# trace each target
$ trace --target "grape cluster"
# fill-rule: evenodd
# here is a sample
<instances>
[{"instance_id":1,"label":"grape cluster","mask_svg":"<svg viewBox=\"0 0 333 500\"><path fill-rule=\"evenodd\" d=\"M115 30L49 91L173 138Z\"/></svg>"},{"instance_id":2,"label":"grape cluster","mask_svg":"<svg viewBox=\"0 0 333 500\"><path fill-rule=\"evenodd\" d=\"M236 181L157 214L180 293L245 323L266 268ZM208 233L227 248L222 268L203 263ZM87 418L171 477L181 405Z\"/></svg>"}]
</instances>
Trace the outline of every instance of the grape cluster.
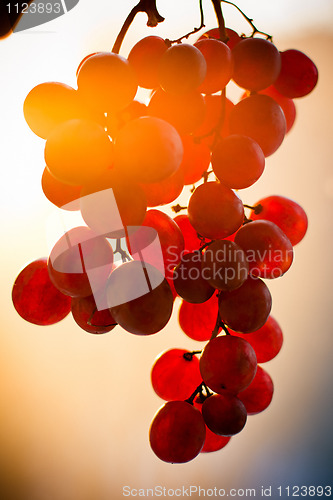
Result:
<instances>
[{"instance_id":1,"label":"grape cluster","mask_svg":"<svg viewBox=\"0 0 333 500\"><path fill-rule=\"evenodd\" d=\"M63 210L80 210L85 225L65 231L48 256L30 263L19 275L14 284L12 296L15 309L27 321L39 325L55 324L70 313L81 329L98 335L113 330L117 325L135 335L151 335L163 329L171 318L175 297L180 297L179 325L192 340L208 342L203 351L169 350L156 359L151 375L153 390L166 402L153 419L149 434L152 449L162 461L177 463L187 462L202 452L210 452L223 448L245 425L247 416L261 412L270 404L273 394L273 383L268 373L259 364L273 359L282 347L282 331L271 313L272 298L265 280L279 278L290 268L293 260L293 247L303 239L307 229L307 215L297 202L278 195L261 199L252 207L244 206L238 191L254 184L264 172L266 158L276 151L293 125L296 113L293 99L305 96L315 88L318 76L316 65L304 54L296 49L279 52L270 39L241 37L231 29L226 29L227 43L221 42L219 29L213 29L201 36L196 43L172 43L157 36L144 37L132 48L127 59L113 52L96 52L85 57L77 69L77 90L59 82L42 83L31 90L24 103L24 116L31 130L45 141L45 167L42 178L42 189L49 201ZM185 187L196 184L189 197L187 213L171 217L156 208L174 202ZM227 98L225 88L231 80L246 92L235 105ZM138 87L151 90L148 104L135 100ZM122 262L119 266L113 257L120 253Z\"/></svg>"}]
</instances>

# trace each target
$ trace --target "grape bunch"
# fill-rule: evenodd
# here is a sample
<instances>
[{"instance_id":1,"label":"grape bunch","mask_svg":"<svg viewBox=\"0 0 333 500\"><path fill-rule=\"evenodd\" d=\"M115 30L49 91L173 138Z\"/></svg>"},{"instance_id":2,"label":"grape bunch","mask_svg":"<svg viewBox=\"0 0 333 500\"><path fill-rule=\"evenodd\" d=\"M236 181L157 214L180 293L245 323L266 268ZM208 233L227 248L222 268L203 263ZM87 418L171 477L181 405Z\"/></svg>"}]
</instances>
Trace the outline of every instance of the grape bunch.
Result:
<instances>
[{"instance_id":1,"label":"grape bunch","mask_svg":"<svg viewBox=\"0 0 333 500\"><path fill-rule=\"evenodd\" d=\"M219 27L206 32L193 44L147 36L134 45L127 59L114 52L95 52L84 58L77 68L77 89L58 82L42 83L31 90L24 102L24 117L33 132L45 140L45 167L42 177L42 189L48 200L62 211L80 211L83 225L64 231L47 258L41 258L24 267L14 283L12 297L16 310L25 320L38 325L54 324L70 314L81 329L93 334L105 334L118 326L134 335L150 335L163 330L171 317L176 297L180 298L179 326L191 340L207 342L203 350L170 349L159 356L153 365L151 376L153 390L166 402L154 417L149 433L151 448L161 460L174 463L188 462L200 453L219 450L244 428L248 416L264 411L273 399L273 381L261 364L272 360L281 349L283 338L281 328L271 314L272 299L266 280L279 278L289 270L293 260L293 247L303 239L307 229L307 215L299 203L280 195L268 196L249 206L243 204L238 191L252 186L263 174L267 157L276 152L294 123L296 114L294 100L310 93L317 83L318 71L311 59L298 50L279 51L270 38L240 36L233 30ZM185 186L189 191L188 207L173 206L174 211L188 211L172 218L162 209L178 199ZM226 95L226 87L231 80L245 92L235 105ZM145 103L136 99L138 88L151 91Z\"/></svg>"}]
</instances>

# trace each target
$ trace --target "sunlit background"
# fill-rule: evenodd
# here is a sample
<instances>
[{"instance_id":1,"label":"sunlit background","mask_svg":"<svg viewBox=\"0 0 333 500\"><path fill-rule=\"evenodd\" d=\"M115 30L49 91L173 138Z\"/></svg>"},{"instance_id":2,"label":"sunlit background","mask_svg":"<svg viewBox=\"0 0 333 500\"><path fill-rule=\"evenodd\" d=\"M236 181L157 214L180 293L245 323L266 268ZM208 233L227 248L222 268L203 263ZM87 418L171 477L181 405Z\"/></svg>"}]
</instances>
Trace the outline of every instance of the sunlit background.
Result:
<instances>
[{"instance_id":1,"label":"sunlit background","mask_svg":"<svg viewBox=\"0 0 333 500\"><path fill-rule=\"evenodd\" d=\"M117 328L107 335L93 336L79 329L70 317L55 326L39 327L27 323L16 314L11 302L11 287L18 273L26 264L48 253L46 226L53 208L43 195L40 184L43 168L43 140L35 136L24 122L22 107L25 96L36 84L47 81L60 81L74 86L77 63L88 53L111 49L123 21L135 3L128 0L80 0L78 6L59 19L0 41L0 105L1 227L0 440L0 500L106 500L123 498L123 486L146 489L161 486L174 489L194 485L204 488L256 488L258 498L262 487L273 486L272 498L278 498L276 486L330 485L332 461L332 367L333 363L332 290L333 251L332 244L333 180L332 92L333 5L331 0L306 1L302 0L239 0L238 4L254 20L258 28L272 34L279 49L297 48L307 53L318 65L320 76L318 86L310 96L297 100L297 122L279 150L267 160L264 175L254 186L240 193L245 203L254 203L264 196L279 194L292 198L304 207L310 217L307 237L295 248L296 258L291 270L282 278L269 283L273 299L273 315L283 328L285 343L279 356L264 366L273 378L275 389L272 405L260 415L249 417L246 428L221 451L200 456L188 464L173 465L160 462L149 448L148 429L153 416L162 403L150 387L150 370L155 357L163 350L172 347L200 349L202 345L187 338L177 325L178 300L171 322L161 333L145 338L137 337ZM199 24L199 6L196 0L156 0L165 21L156 29L147 28L144 13L137 16L125 40L121 53L125 57L134 43L149 33L175 39ZM223 6L227 26L250 35L249 26L232 6ZM217 26L210 1L204 3L206 29ZM232 89L231 99L237 99L237 90Z\"/></svg>"}]
</instances>

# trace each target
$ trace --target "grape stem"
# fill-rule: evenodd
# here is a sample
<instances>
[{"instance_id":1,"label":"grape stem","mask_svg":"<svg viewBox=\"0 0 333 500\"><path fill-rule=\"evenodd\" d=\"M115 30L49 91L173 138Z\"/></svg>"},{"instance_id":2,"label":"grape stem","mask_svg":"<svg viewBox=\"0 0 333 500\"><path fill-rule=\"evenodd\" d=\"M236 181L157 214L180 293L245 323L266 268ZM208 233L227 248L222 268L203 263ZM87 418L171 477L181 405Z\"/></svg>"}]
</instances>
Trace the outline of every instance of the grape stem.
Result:
<instances>
[{"instance_id":1,"label":"grape stem","mask_svg":"<svg viewBox=\"0 0 333 500\"><path fill-rule=\"evenodd\" d=\"M183 39L188 39L190 35L194 34L201 30L205 26L204 21L204 13L202 4L202 0L199 0L200 18L200 25L198 28L194 28L193 30L177 39L173 40L165 39L167 40L165 40L168 45L176 44L176 43L180 44Z\"/></svg>"},{"instance_id":2,"label":"grape stem","mask_svg":"<svg viewBox=\"0 0 333 500\"><path fill-rule=\"evenodd\" d=\"M257 206L252 206L245 204L243 204L244 207L249 209L253 210L256 215L260 214L263 209L262 205L261 204L255 205Z\"/></svg>"},{"instance_id":3,"label":"grape stem","mask_svg":"<svg viewBox=\"0 0 333 500\"><path fill-rule=\"evenodd\" d=\"M180 212L181 210L185 210L189 207L184 206L186 207L184 207L178 204L176 205L171 207L172 210L176 213Z\"/></svg>"},{"instance_id":4,"label":"grape stem","mask_svg":"<svg viewBox=\"0 0 333 500\"><path fill-rule=\"evenodd\" d=\"M188 361L192 361L194 355L199 354L203 353L202 352L202 350L197 351L187 352L183 354L184 359L186 359Z\"/></svg>"},{"instance_id":5,"label":"grape stem","mask_svg":"<svg viewBox=\"0 0 333 500\"><path fill-rule=\"evenodd\" d=\"M221 0L212 0L215 12L218 22L219 31L220 35L220 40L225 43L229 40L228 36L226 32L224 19L221 6Z\"/></svg>"},{"instance_id":6,"label":"grape stem","mask_svg":"<svg viewBox=\"0 0 333 500\"><path fill-rule=\"evenodd\" d=\"M121 256L123 264L124 263L127 261L131 261L132 260L128 253L124 250L122 249L121 244L121 240L119 237L116 242L116 248L114 252L114 254L119 253Z\"/></svg>"},{"instance_id":7,"label":"grape stem","mask_svg":"<svg viewBox=\"0 0 333 500\"><path fill-rule=\"evenodd\" d=\"M253 19L249 18L237 5L232 2L228 0L218 0L218 1L234 6L242 15L245 19L251 26L253 31L250 37L250 38L254 37L255 34L261 34L267 37L266 38L266 39L272 41L273 37L267 33L257 29L253 22Z\"/></svg>"},{"instance_id":8,"label":"grape stem","mask_svg":"<svg viewBox=\"0 0 333 500\"><path fill-rule=\"evenodd\" d=\"M164 19L159 13L156 6L156 0L140 0L138 4L131 10L126 19L119 33L112 49L113 53L119 54L120 49L125 36L137 13L141 12L145 12L148 16L147 27L156 27L159 23L164 21Z\"/></svg>"},{"instance_id":9,"label":"grape stem","mask_svg":"<svg viewBox=\"0 0 333 500\"><path fill-rule=\"evenodd\" d=\"M204 382L201 382L201 383L195 390L189 398L185 400L187 402L192 405L193 405L194 400L195 398L198 394L202 394L202 390L204 385Z\"/></svg>"}]
</instances>

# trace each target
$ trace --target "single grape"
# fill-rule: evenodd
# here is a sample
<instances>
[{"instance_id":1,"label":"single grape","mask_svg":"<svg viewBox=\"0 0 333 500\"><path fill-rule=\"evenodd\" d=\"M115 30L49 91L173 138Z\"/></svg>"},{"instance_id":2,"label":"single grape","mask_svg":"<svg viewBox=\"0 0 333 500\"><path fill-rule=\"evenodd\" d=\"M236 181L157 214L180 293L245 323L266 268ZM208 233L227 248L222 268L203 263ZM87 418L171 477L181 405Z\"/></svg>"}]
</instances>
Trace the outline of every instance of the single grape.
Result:
<instances>
[{"instance_id":1,"label":"single grape","mask_svg":"<svg viewBox=\"0 0 333 500\"><path fill-rule=\"evenodd\" d=\"M108 114L105 118L105 126L108 134L114 141L120 129L130 121L147 115L147 106L143 103L136 100L133 100L128 106L116 113L112 114Z\"/></svg>"},{"instance_id":2,"label":"single grape","mask_svg":"<svg viewBox=\"0 0 333 500\"><path fill-rule=\"evenodd\" d=\"M237 233L235 237L235 243L239 245L245 252L249 265L250 275L268 279L273 279L282 276L291 266L293 259L293 248L290 241L282 230L275 224L266 220L257 220L243 226Z\"/></svg>"},{"instance_id":3,"label":"single grape","mask_svg":"<svg viewBox=\"0 0 333 500\"><path fill-rule=\"evenodd\" d=\"M215 392L224 395L226 391L236 394L246 388L252 381L256 372L257 362L255 352L250 344L241 338L228 335L219 336L209 341L204 349L200 359L200 370L203 380L207 386Z\"/></svg>"},{"instance_id":4,"label":"single grape","mask_svg":"<svg viewBox=\"0 0 333 500\"><path fill-rule=\"evenodd\" d=\"M292 49L281 52L281 71L274 85L280 93L289 98L298 98L308 95L316 86L318 79L318 70L315 64L307 55L300 51Z\"/></svg>"},{"instance_id":5,"label":"single grape","mask_svg":"<svg viewBox=\"0 0 333 500\"><path fill-rule=\"evenodd\" d=\"M243 39L233 30L229 28L225 28L225 31L228 39L227 44L230 48L231 49L238 43ZM209 30L199 37L198 41L201 40L209 38L214 39L220 40L220 32L219 28L214 28Z\"/></svg>"},{"instance_id":6,"label":"single grape","mask_svg":"<svg viewBox=\"0 0 333 500\"><path fill-rule=\"evenodd\" d=\"M281 59L279 51L272 42L261 38L255 38L251 37L240 41L232 50L232 56L234 64L233 75L233 79L239 86L252 91L258 91L267 88L275 82L279 75L281 67Z\"/></svg>"},{"instance_id":7,"label":"single grape","mask_svg":"<svg viewBox=\"0 0 333 500\"><path fill-rule=\"evenodd\" d=\"M84 226L71 229L64 234L55 244L50 254L48 261L48 269L51 280L56 287L64 294L74 297L83 297L96 293L105 287L108 277L112 270L113 266L113 251L111 246L107 240L87 227Z\"/></svg>"},{"instance_id":8,"label":"single grape","mask_svg":"<svg viewBox=\"0 0 333 500\"><path fill-rule=\"evenodd\" d=\"M153 93L148 106L148 114L165 120L175 127L181 135L194 132L201 124L204 120L205 114L205 101L204 97L199 91L195 90L189 93L182 95L171 94L163 91L162 88Z\"/></svg>"},{"instance_id":9,"label":"single grape","mask_svg":"<svg viewBox=\"0 0 333 500\"><path fill-rule=\"evenodd\" d=\"M201 451L201 453L208 453L217 451L225 447L229 442L232 436L221 436L216 434L209 429L206 424L206 436L204 446ZM198 411L202 411L202 407L203 401L202 402L199 397L194 400L194 406L200 410Z\"/></svg>"},{"instance_id":10,"label":"single grape","mask_svg":"<svg viewBox=\"0 0 333 500\"><path fill-rule=\"evenodd\" d=\"M155 268L146 262L134 261L127 262L114 269L108 281L106 293L107 299L111 314L115 320L124 330L137 335L148 335L156 333L164 328L171 317L173 305L173 297L170 287L162 274Z\"/></svg>"},{"instance_id":11,"label":"single grape","mask_svg":"<svg viewBox=\"0 0 333 500\"><path fill-rule=\"evenodd\" d=\"M184 400L190 397L196 387L198 387L202 380L199 368L199 361L197 357L186 350L182 349L170 349L160 354L154 363L151 373L151 381L154 390L159 397L167 401L178 400Z\"/></svg>"},{"instance_id":12,"label":"single grape","mask_svg":"<svg viewBox=\"0 0 333 500\"><path fill-rule=\"evenodd\" d=\"M195 136L200 142L206 144L211 150L217 143L216 135L217 133L219 138L225 137L229 135L229 117L234 105L227 97L215 94L213 95L205 95L205 101L206 109L205 118L201 125L195 131Z\"/></svg>"},{"instance_id":13,"label":"single grape","mask_svg":"<svg viewBox=\"0 0 333 500\"><path fill-rule=\"evenodd\" d=\"M79 93L71 87L65 84L58 82L46 82L36 86L30 91L25 100L23 106L24 117L27 123L33 132L41 138L46 139L57 126L69 120L76 119L85 119L98 122L101 126L104 124L104 115L89 108L81 98Z\"/></svg>"},{"instance_id":14,"label":"single grape","mask_svg":"<svg viewBox=\"0 0 333 500\"><path fill-rule=\"evenodd\" d=\"M117 54L109 52L100 52L87 58L80 68L77 77L78 90L83 99L93 108L108 113L113 113L125 108L134 99L137 89L137 83L135 73L128 61L123 57Z\"/></svg>"},{"instance_id":15,"label":"single grape","mask_svg":"<svg viewBox=\"0 0 333 500\"><path fill-rule=\"evenodd\" d=\"M250 216L251 220L267 220L277 225L286 235L293 246L299 243L304 237L306 233L308 225L308 219L305 211L298 203L288 198L277 195L273 195L262 199L255 204L255 206L260 205L259 210L252 210Z\"/></svg>"},{"instance_id":16,"label":"single grape","mask_svg":"<svg viewBox=\"0 0 333 500\"><path fill-rule=\"evenodd\" d=\"M262 363L267 362L274 358L280 351L283 343L283 333L277 321L270 315L263 326L254 332L243 334L238 332L234 332L229 329L229 332L233 335L243 338L251 344L256 353L258 363Z\"/></svg>"},{"instance_id":17,"label":"single grape","mask_svg":"<svg viewBox=\"0 0 333 500\"><path fill-rule=\"evenodd\" d=\"M266 158L274 153L280 146L284 138L286 131L286 120L281 108L275 100L266 95L259 94L255 94L242 100L235 106L231 112L229 122L230 133L248 136L258 143Z\"/></svg>"},{"instance_id":18,"label":"single grape","mask_svg":"<svg viewBox=\"0 0 333 500\"><path fill-rule=\"evenodd\" d=\"M190 198L188 206L188 215L190 222L194 228L201 236L211 239L222 239L232 234L242 225L244 217L244 210L243 205L239 197L229 188L217 182L206 182L198 187L194 192Z\"/></svg>"},{"instance_id":19,"label":"single grape","mask_svg":"<svg viewBox=\"0 0 333 500\"><path fill-rule=\"evenodd\" d=\"M50 171L47 166L45 167L43 173L41 182L42 188L44 194L48 200L59 208L72 211L73 210L79 210L80 206L79 201L82 186L77 186L70 184L65 183L57 179Z\"/></svg>"},{"instance_id":20,"label":"single grape","mask_svg":"<svg viewBox=\"0 0 333 500\"><path fill-rule=\"evenodd\" d=\"M204 251L201 266L201 272L202 276L211 286L220 290L232 290L241 286L248 277L249 268L244 251L234 242L227 240L218 240L209 245Z\"/></svg>"},{"instance_id":21,"label":"single grape","mask_svg":"<svg viewBox=\"0 0 333 500\"><path fill-rule=\"evenodd\" d=\"M200 252L197 251L193 253L188 253L183 256L181 261L174 270L173 277L173 282L178 295L188 302L193 303L201 303L207 301L213 294L215 290L213 286L203 277L202 268L202 257Z\"/></svg>"},{"instance_id":22,"label":"single grape","mask_svg":"<svg viewBox=\"0 0 333 500\"><path fill-rule=\"evenodd\" d=\"M15 309L22 318L31 323L38 325L49 325L57 323L66 317L69 313L71 309L71 298L61 293L54 285L49 277L46 258L41 258L27 265L20 273L15 280L12 291L12 299Z\"/></svg>"},{"instance_id":23,"label":"single grape","mask_svg":"<svg viewBox=\"0 0 333 500\"><path fill-rule=\"evenodd\" d=\"M216 434L226 436L231 436L239 433L245 426L247 418L247 412L245 406L239 398L225 390L223 393L212 395L205 400L202 406L202 415L207 426L210 430Z\"/></svg>"},{"instance_id":24,"label":"single grape","mask_svg":"<svg viewBox=\"0 0 333 500\"><path fill-rule=\"evenodd\" d=\"M74 119L63 123L54 128L48 137L45 146L45 158L46 164L53 176L65 183L77 185L82 185L89 184L92 180L100 175L112 165L113 159L113 146L107 134L101 125L91 121Z\"/></svg>"},{"instance_id":25,"label":"single grape","mask_svg":"<svg viewBox=\"0 0 333 500\"><path fill-rule=\"evenodd\" d=\"M138 182L159 182L175 173L179 167L181 163L183 155L183 148L181 139L178 133L174 127L164 120L154 117L146 116L128 122L119 132L116 138L115 147L115 167L128 177Z\"/></svg>"},{"instance_id":26,"label":"single grape","mask_svg":"<svg viewBox=\"0 0 333 500\"><path fill-rule=\"evenodd\" d=\"M194 47L198 48L206 60L207 70L205 78L198 89L201 93L208 94L212 94L223 89L231 79L233 72L233 63L231 51L227 44L215 39L206 38L195 43Z\"/></svg>"},{"instance_id":27,"label":"single grape","mask_svg":"<svg viewBox=\"0 0 333 500\"><path fill-rule=\"evenodd\" d=\"M213 150L212 155L212 167L217 178L226 186L233 189L243 189L249 187L257 181L263 173L265 165L265 158L261 148L253 139L244 135L230 135L219 141Z\"/></svg>"},{"instance_id":28,"label":"single grape","mask_svg":"<svg viewBox=\"0 0 333 500\"><path fill-rule=\"evenodd\" d=\"M200 452L204 444L206 428L203 418L199 410L192 405L184 401L172 401L166 403L157 413L152 422L149 432L149 437L151 448L158 458L166 462L173 463L185 463L195 458Z\"/></svg>"},{"instance_id":29,"label":"single grape","mask_svg":"<svg viewBox=\"0 0 333 500\"><path fill-rule=\"evenodd\" d=\"M85 297L78 297L72 298L71 312L74 319L78 326L89 333L96 334L101 334L109 332L114 329L117 324L110 313L109 309L98 310L94 297L93 295Z\"/></svg>"},{"instance_id":30,"label":"single grape","mask_svg":"<svg viewBox=\"0 0 333 500\"><path fill-rule=\"evenodd\" d=\"M261 94L267 95L274 99L280 106L284 114L286 121L286 133L288 133L292 127L295 121L296 117L296 108L295 104L293 100L283 95L276 89L274 85L273 85L259 92Z\"/></svg>"},{"instance_id":31,"label":"single grape","mask_svg":"<svg viewBox=\"0 0 333 500\"><path fill-rule=\"evenodd\" d=\"M179 310L178 318L180 327L187 336L196 341L206 341L210 340L213 331L215 327L218 311L218 300L216 295L214 294L211 298L203 303L196 304L182 301Z\"/></svg>"},{"instance_id":32,"label":"single grape","mask_svg":"<svg viewBox=\"0 0 333 500\"><path fill-rule=\"evenodd\" d=\"M272 304L272 299L268 288L264 282L258 278L254 278L249 276L242 286L234 290L219 293L219 312L222 321L235 331L246 333L252 332L262 327L266 322L270 312Z\"/></svg>"},{"instance_id":33,"label":"single grape","mask_svg":"<svg viewBox=\"0 0 333 500\"><path fill-rule=\"evenodd\" d=\"M145 88L152 89L158 87L159 81L158 67L163 54L168 48L168 47L163 38L156 36L147 36L135 44L128 55L128 60L130 64L134 69L140 86Z\"/></svg>"},{"instance_id":34,"label":"single grape","mask_svg":"<svg viewBox=\"0 0 333 500\"><path fill-rule=\"evenodd\" d=\"M258 366L256 374L253 380L249 386L244 390L240 392L237 396L243 403L246 408L248 414L253 415L259 413L263 411L268 407L272 400L274 389L273 381L270 376L262 367Z\"/></svg>"},{"instance_id":35,"label":"single grape","mask_svg":"<svg viewBox=\"0 0 333 500\"><path fill-rule=\"evenodd\" d=\"M183 43L169 47L162 56L159 63L159 81L162 88L168 92L180 95L188 93L198 88L206 76L207 66L205 58L199 49L189 44Z\"/></svg>"}]
</instances>

